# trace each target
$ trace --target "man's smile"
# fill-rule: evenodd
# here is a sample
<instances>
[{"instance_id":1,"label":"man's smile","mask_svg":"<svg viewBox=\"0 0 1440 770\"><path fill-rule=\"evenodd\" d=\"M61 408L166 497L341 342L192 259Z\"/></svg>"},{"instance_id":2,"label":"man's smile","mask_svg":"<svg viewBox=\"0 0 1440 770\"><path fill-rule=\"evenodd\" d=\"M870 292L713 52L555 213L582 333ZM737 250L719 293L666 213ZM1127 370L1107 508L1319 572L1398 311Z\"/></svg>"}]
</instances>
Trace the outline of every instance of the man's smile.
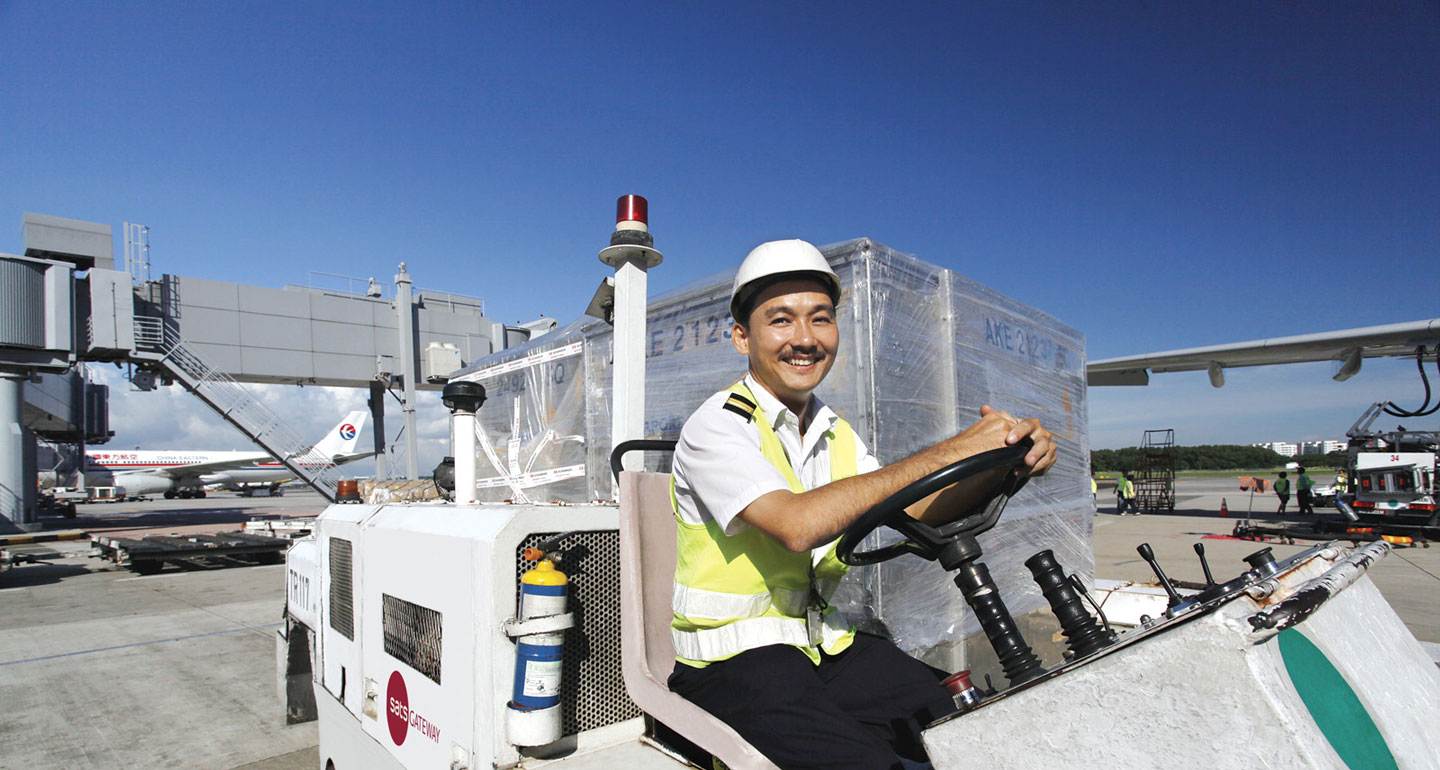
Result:
<instances>
[{"instance_id":1,"label":"man's smile","mask_svg":"<svg viewBox=\"0 0 1440 770\"><path fill-rule=\"evenodd\" d=\"M824 360L825 356L817 353L792 353L781 356L781 361L794 367L803 369L807 369Z\"/></svg>"}]
</instances>

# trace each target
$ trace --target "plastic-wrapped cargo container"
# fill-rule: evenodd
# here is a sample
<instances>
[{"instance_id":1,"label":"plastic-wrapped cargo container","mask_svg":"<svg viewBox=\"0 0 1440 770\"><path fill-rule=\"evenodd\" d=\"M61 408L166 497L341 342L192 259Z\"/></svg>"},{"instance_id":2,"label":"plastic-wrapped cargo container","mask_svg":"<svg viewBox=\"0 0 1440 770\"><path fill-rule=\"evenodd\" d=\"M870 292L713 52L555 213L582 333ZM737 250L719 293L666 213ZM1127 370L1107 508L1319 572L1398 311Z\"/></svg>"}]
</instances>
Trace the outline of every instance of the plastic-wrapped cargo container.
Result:
<instances>
[{"instance_id":1,"label":"plastic-wrapped cargo container","mask_svg":"<svg viewBox=\"0 0 1440 770\"><path fill-rule=\"evenodd\" d=\"M844 286L839 311L841 342L836 364L817 395L854 426L882 462L895 461L969 426L986 403L1021 417L1037 417L1057 438L1060 460L1046 476L1032 480L1010 504L997 527L980 538L986 562L1016 617L1047 607L1022 562L1036 551L1050 547L1068 571L1093 574L1084 343L1080 333L1047 314L1003 296L967 278L862 238L822 249ZM453 377L484 383L489 399L479 414L481 500L576 503L613 498L608 462L610 426L611 327L585 318L529 343L476 362ZM705 398L743 376L747 361L731 347L728 305L733 270L651 299L648 314L646 437L675 439L688 416ZM951 641L978 631L958 591L938 566L908 555L878 567L854 570L840 594L845 612L862 625L880 626L904 648L950 668L965 659ZM646 468L666 470L669 458L649 456Z\"/></svg>"}]
</instances>

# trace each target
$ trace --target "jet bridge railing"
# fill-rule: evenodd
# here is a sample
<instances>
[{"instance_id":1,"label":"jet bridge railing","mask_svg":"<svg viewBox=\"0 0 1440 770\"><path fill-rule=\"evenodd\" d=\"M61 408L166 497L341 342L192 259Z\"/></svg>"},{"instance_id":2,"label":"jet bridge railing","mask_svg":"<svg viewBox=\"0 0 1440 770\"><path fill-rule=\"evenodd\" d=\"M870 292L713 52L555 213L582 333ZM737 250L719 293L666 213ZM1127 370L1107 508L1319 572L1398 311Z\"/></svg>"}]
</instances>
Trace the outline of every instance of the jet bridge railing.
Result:
<instances>
[{"instance_id":1,"label":"jet bridge railing","mask_svg":"<svg viewBox=\"0 0 1440 770\"><path fill-rule=\"evenodd\" d=\"M13 490L4 484L0 484L0 518L0 524L3 524L3 520L7 519L11 522L24 522L24 500L18 490ZM0 532L5 531L0 528Z\"/></svg>"},{"instance_id":2,"label":"jet bridge railing","mask_svg":"<svg viewBox=\"0 0 1440 770\"><path fill-rule=\"evenodd\" d=\"M134 320L135 346L160 355L154 362L162 368L226 420L277 459L299 478L309 484L330 502L334 502L340 474L331 458L318 451L288 428L281 418L225 372L211 365L184 344L177 330L161 318L137 316Z\"/></svg>"},{"instance_id":3,"label":"jet bridge railing","mask_svg":"<svg viewBox=\"0 0 1440 770\"><path fill-rule=\"evenodd\" d=\"M136 345L148 348L158 349L163 346L164 338L164 323L162 318L140 317L136 316L134 320L134 338Z\"/></svg>"}]
</instances>

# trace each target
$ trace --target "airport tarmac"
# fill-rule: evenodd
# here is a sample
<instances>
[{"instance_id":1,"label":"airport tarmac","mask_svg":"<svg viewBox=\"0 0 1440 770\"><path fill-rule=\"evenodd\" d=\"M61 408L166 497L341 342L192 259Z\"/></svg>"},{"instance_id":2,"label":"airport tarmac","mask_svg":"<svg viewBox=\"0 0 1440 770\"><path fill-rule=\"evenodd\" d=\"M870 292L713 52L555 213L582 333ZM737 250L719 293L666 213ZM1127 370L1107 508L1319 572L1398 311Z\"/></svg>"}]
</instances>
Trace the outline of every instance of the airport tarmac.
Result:
<instances>
[{"instance_id":1,"label":"airport tarmac","mask_svg":"<svg viewBox=\"0 0 1440 770\"><path fill-rule=\"evenodd\" d=\"M172 568L143 577L88 556L85 541L45 543L62 557L0 573L0 695L10 716L0 723L0 768L85 770L91 768L288 770L318 767L315 724L286 726L276 691L274 636L283 612L284 565L185 570ZM1245 511L1248 498L1228 479L1181 479L1175 513L1120 517L1113 514L1113 498L1102 493L1093 529L1098 577L1149 582L1153 576L1134 546L1148 541L1170 577L1198 583L1204 578L1191 546L1202 538L1216 579L1225 580L1245 569L1241 558L1263 546L1225 538ZM275 498L246 498L220 493L205 499L82 505L76 519L45 519L54 528L123 535L234 530L247 519L313 515L323 509L323 500L306 489ZM1440 548L1397 548L1368 573L1421 642L1440 643ZM1274 496L1256 496L1256 510L1274 510ZM1301 545L1272 545L1280 558L1304 549ZM1229 503L1230 518L1218 515L1222 497Z\"/></svg>"}]
</instances>

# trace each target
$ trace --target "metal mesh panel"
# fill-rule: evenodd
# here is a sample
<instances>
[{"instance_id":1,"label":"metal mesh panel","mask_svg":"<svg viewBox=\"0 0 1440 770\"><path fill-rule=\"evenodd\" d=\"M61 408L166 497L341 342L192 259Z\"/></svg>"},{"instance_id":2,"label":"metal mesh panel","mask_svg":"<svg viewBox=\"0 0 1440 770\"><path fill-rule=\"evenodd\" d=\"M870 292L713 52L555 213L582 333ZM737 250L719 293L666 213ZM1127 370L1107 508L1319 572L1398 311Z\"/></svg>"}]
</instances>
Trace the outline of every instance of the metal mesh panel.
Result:
<instances>
[{"instance_id":1,"label":"metal mesh panel","mask_svg":"<svg viewBox=\"0 0 1440 770\"><path fill-rule=\"evenodd\" d=\"M441 684L442 613L387 594L382 594L382 621L385 652L429 678L437 684Z\"/></svg>"},{"instance_id":2,"label":"metal mesh panel","mask_svg":"<svg viewBox=\"0 0 1440 770\"><path fill-rule=\"evenodd\" d=\"M353 641L354 637L353 605L354 597L353 586L352 545L350 541L333 537L328 540L329 544L329 621L331 628Z\"/></svg>"},{"instance_id":3,"label":"metal mesh panel","mask_svg":"<svg viewBox=\"0 0 1440 770\"><path fill-rule=\"evenodd\" d=\"M560 544L566 556L558 567L569 576L569 609L576 614L576 626L565 633L561 695L562 733L569 735L639 717L642 712L630 699L624 685L621 664L621 636L618 532L614 530L574 532ZM519 545L516 554L516 582L534 564L523 560L524 548L534 547L559 533L533 533Z\"/></svg>"}]
</instances>

